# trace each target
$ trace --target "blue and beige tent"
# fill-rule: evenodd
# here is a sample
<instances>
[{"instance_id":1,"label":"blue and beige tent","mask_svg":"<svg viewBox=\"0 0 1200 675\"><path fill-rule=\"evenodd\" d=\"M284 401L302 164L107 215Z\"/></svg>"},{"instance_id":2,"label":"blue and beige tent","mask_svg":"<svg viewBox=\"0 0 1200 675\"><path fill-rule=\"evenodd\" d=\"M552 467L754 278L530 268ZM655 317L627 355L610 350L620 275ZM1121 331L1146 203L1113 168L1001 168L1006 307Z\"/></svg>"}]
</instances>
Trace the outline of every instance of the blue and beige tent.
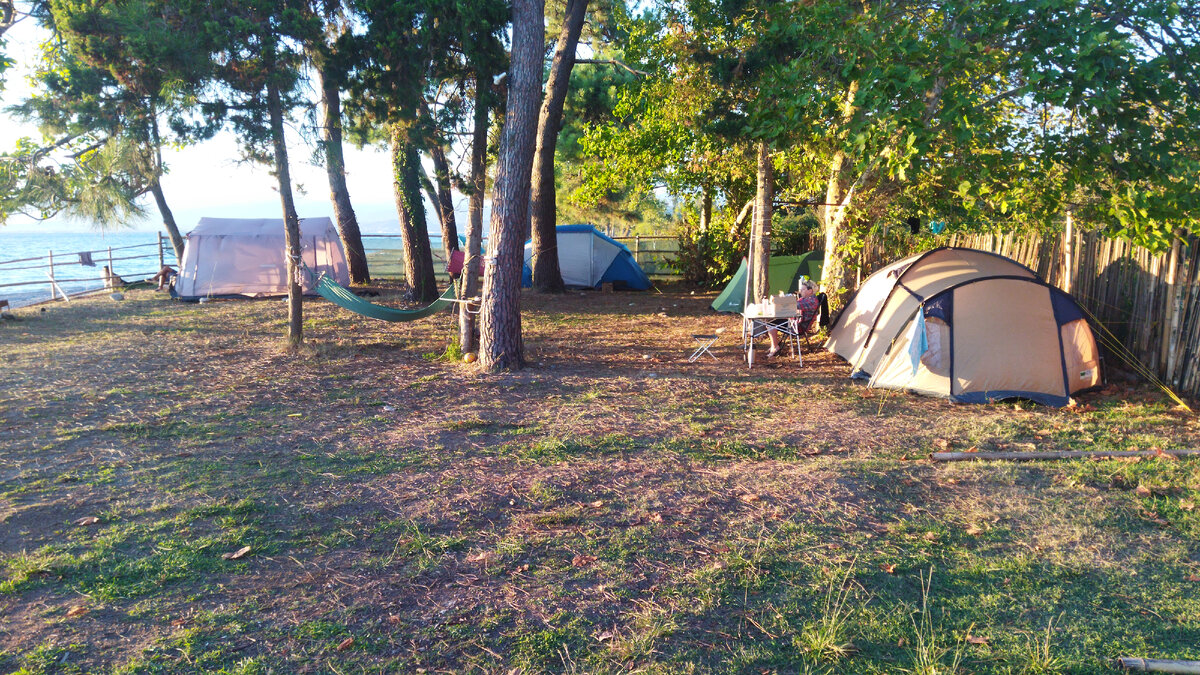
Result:
<instances>
[{"instance_id":1,"label":"blue and beige tent","mask_svg":"<svg viewBox=\"0 0 1200 675\"><path fill-rule=\"evenodd\" d=\"M894 262L868 277L831 327L826 348L849 361L853 377L869 378L869 386L913 392L972 404L1018 397L1053 406L1067 405L1072 395L1101 383L1100 360L1094 336L1080 307L1070 295L1045 283L1030 269L1005 257L982 250L941 247Z\"/></svg>"},{"instance_id":2,"label":"blue and beige tent","mask_svg":"<svg viewBox=\"0 0 1200 675\"><path fill-rule=\"evenodd\" d=\"M821 277L821 266L823 262L823 252L808 252L797 256L779 256L770 258L768 274L769 293L773 295L781 292L792 293L797 291L801 278L806 276L813 281L819 281ZM724 312L741 313L743 308L747 270L747 264L744 258L739 269L711 305L714 310Z\"/></svg>"},{"instance_id":3,"label":"blue and beige tent","mask_svg":"<svg viewBox=\"0 0 1200 675\"><path fill-rule=\"evenodd\" d=\"M612 283L614 288L629 290L648 290L652 284L627 247L600 232L589 224L557 226L557 241L559 264L564 283L568 288L597 288L605 283ZM532 241L525 245L522 285L529 288L532 284Z\"/></svg>"}]
</instances>

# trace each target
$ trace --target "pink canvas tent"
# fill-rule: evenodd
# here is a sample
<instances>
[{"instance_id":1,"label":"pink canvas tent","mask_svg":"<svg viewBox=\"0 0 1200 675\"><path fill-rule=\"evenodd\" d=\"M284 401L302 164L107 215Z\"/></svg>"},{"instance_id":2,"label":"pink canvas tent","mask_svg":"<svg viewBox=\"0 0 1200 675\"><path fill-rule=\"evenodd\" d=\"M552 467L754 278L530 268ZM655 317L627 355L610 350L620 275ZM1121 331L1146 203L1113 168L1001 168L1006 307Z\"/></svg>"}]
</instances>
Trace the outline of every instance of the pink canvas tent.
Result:
<instances>
[{"instance_id":1,"label":"pink canvas tent","mask_svg":"<svg viewBox=\"0 0 1200 675\"><path fill-rule=\"evenodd\" d=\"M242 296L263 297L287 294L287 282L284 228L282 219L201 218L198 224L187 236L181 265L174 289L175 295L181 300L194 300L204 297ZM329 217L300 219L302 257L307 266L316 272L322 272L344 287L350 283L346 256L335 228ZM312 279L302 274L302 286L306 294L314 294Z\"/></svg>"}]
</instances>

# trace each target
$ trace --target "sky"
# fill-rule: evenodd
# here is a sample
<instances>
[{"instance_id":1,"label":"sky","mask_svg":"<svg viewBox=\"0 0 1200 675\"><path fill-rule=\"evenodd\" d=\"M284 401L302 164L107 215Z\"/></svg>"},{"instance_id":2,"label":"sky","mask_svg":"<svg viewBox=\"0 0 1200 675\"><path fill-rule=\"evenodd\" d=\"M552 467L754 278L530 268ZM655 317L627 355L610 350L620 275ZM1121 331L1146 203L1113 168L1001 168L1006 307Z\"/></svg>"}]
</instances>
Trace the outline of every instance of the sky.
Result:
<instances>
[{"instance_id":1,"label":"sky","mask_svg":"<svg viewBox=\"0 0 1200 675\"><path fill-rule=\"evenodd\" d=\"M209 141L180 149L164 148L164 161L169 171L161 180L167 201L181 230L186 233L202 217L282 217L277 183L267 166L240 162L235 136L224 131ZM345 150L348 190L363 232L399 233L393 196L389 153L384 147L357 149L347 143ZM288 149L297 211L300 217L333 216L325 168L311 164L312 148L303 143L293 124L289 130ZM17 63L5 73L5 86L0 95L0 110L23 101L30 93L27 78L45 32L27 18L5 33L5 53ZM14 218L0 228L0 236L5 231L43 231L66 232L92 230L90 223L57 219L41 223L25 218ZM0 151L10 149L21 136L40 138L36 128L18 123L0 111ZM145 221L131 224L137 229L150 231L162 228L153 200L147 194L142 202L147 214ZM456 194L455 203L461 230L466 217L466 197ZM428 212L430 230L438 230L435 212Z\"/></svg>"}]
</instances>

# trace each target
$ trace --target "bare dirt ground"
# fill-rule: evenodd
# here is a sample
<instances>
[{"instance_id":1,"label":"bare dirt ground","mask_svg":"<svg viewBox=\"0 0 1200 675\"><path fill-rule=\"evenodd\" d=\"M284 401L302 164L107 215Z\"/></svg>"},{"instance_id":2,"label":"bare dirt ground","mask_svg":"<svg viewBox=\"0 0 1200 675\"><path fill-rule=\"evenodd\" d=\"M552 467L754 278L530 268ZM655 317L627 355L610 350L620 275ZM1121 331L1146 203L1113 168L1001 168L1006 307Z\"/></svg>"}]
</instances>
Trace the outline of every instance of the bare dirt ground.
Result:
<instances>
[{"instance_id":1,"label":"bare dirt ground","mask_svg":"<svg viewBox=\"0 0 1200 675\"><path fill-rule=\"evenodd\" d=\"M944 672L1103 672L1117 655L1200 659L1199 469L1190 461L934 465L926 459L932 449L1196 448L1200 425L1152 389L1113 386L1061 411L1017 403L976 406L870 390L848 379L845 363L813 346L803 357L744 367L737 319L708 310L713 295L672 288L666 292L524 296L528 370L490 377L444 355L455 326L448 314L404 325L359 318L320 300L306 303L306 345L297 355L283 351L284 307L278 300L178 304L150 291L18 311L0 330L0 672L898 672L934 660ZM724 329L714 355L689 365L693 334Z\"/></svg>"}]
</instances>

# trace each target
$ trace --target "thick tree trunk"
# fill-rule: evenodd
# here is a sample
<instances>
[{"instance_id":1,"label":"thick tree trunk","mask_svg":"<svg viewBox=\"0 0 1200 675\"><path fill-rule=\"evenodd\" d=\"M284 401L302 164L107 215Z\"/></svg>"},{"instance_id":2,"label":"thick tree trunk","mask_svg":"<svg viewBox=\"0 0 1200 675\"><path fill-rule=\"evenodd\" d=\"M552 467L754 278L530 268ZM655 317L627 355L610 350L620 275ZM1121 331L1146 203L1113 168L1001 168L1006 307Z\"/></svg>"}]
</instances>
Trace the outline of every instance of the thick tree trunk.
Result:
<instances>
[{"instance_id":1,"label":"thick tree trunk","mask_svg":"<svg viewBox=\"0 0 1200 675\"><path fill-rule=\"evenodd\" d=\"M855 266L849 263L854 253L851 249L849 225L846 221L846 211L851 201L851 182L847 174L846 158L843 150L839 146L831 160L825 203L819 210L826 237L824 264L822 270L822 283L832 310L837 311L843 307L856 284ZM858 89L857 82L852 82L846 93L842 112L844 128L857 111L854 102Z\"/></svg>"},{"instance_id":2,"label":"thick tree trunk","mask_svg":"<svg viewBox=\"0 0 1200 675\"><path fill-rule=\"evenodd\" d=\"M442 236L442 246L445 259L448 261L452 252L459 249L458 235L452 197L452 190L449 165L444 147L440 144L440 140L434 138L430 152L434 166L436 194L435 204L438 210Z\"/></svg>"},{"instance_id":3,"label":"thick tree trunk","mask_svg":"<svg viewBox=\"0 0 1200 675\"><path fill-rule=\"evenodd\" d=\"M486 71L480 68L476 72L476 88L471 163L471 192L469 196L467 235L467 246L460 298L472 298L479 294L479 278L476 272L481 253L483 207L486 188L487 150L489 123L489 89L491 85L491 75ZM470 312L467 304L459 304L460 346L464 353L474 352L477 348L476 315Z\"/></svg>"},{"instance_id":4,"label":"thick tree trunk","mask_svg":"<svg viewBox=\"0 0 1200 675\"><path fill-rule=\"evenodd\" d=\"M771 159L765 142L760 142L758 147L757 170L757 187L755 209L750 242L750 263L752 302L757 302L769 294L768 272L770 256L770 247L773 195L773 177Z\"/></svg>"},{"instance_id":5,"label":"thick tree trunk","mask_svg":"<svg viewBox=\"0 0 1200 675\"><path fill-rule=\"evenodd\" d=\"M370 282L370 275L360 230L349 196L345 176L345 168L343 152L339 82L321 67L317 71L321 83L324 124L322 133L326 167L338 232L347 256L351 282L365 284Z\"/></svg>"},{"instance_id":6,"label":"thick tree trunk","mask_svg":"<svg viewBox=\"0 0 1200 675\"><path fill-rule=\"evenodd\" d=\"M177 224L169 207L159 181L155 179L151 183L149 187L162 218L163 224L169 236L176 258L177 264L182 264L184 240L178 228Z\"/></svg>"},{"instance_id":7,"label":"thick tree trunk","mask_svg":"<svg viewBox=\"0 0 1200 675\"><path fill-rule=\"evenodd\" d=\"M706 185L703 188L700 207L700 220L699 229L702 234L706 233L711 225L711 220L713 196L711 186Z\"/></svg>"},{"instance_id":8,"label":"thick tree trunk","mask_svg":"<svg viewBox=\"0 0 1200 675\"><path fill-rule=\"evenodd\" d=\"M299 219L294 206L284 131L281 100L278 88L272 81L268 81L267 100L274 152L275 171L278 182L285 228L286 264L288 283L288 328L287 343L290 348L298 348L302 342L302 291L299 281L300 271L298 265L301 258Z\"/></svg>"},{"instance_id":9,"label":"thick tree trunk","mask_svg":"<svg viewBox=\"0 0 1200 675\"><path fill-rule=\"evenodd\" d=\"M490 248L484 278L483 299L480 323L480 363L485 370L493 372L505 369L516 369L524 366L520 316L520 281L523 263L523 235L528 230L531 169L536 142L538 107L541 96L542 48L544 43L543 6L541 0L514 0L507 105L494 186L489 234Z\"/></svg>"},{"instance_id":10,"label":"thick tree trunk","mask_svg":"<svg viewBox=\"0 0 1200 675\"><path fill-rule=\"evenodd\" d=\"M531 214L532 218L532 281L535 291L546 293L560 293L565 291L559 264L556 231L556 200L554 158L570 76L575 60L575 52L586 13L588 0L568 0L538 121L537 140L532 176Z\"/></svg>"},{"instance_id":11,"label":"thick tree trunk","mask_svg":"<svg viewBox=\"0 0 1200 675\"><path fill-rule=\"evenodd\" d=\"M420 302L431 302L438 297L425 211L420 186L420 157L416 147L409 138L408 128L402 122L391 126L390 140L393 169L394 191L403 246L406 279L412 288L413 300Z\"/></svg>"},{"instance_id":12,"label":"thick tree trunk","mask_svg":"<svg viewBox=\"0 0 1200 675\"><path fill-rule=\"evenodd\" d=\"M827 206L822 208L823 224L825 232L825 256L822 271L822 282L832 310L836 311L843 307L856 284L856 276L855 267L852 263L851 237L850 227L846 220L846 209L849 205L850 197L844 193L848 181L841 177L844 158L839 156L833 162L834 169L827 188L826 201L832 204L844 204L840 206Z\"/></svg>"}]
</instances>

